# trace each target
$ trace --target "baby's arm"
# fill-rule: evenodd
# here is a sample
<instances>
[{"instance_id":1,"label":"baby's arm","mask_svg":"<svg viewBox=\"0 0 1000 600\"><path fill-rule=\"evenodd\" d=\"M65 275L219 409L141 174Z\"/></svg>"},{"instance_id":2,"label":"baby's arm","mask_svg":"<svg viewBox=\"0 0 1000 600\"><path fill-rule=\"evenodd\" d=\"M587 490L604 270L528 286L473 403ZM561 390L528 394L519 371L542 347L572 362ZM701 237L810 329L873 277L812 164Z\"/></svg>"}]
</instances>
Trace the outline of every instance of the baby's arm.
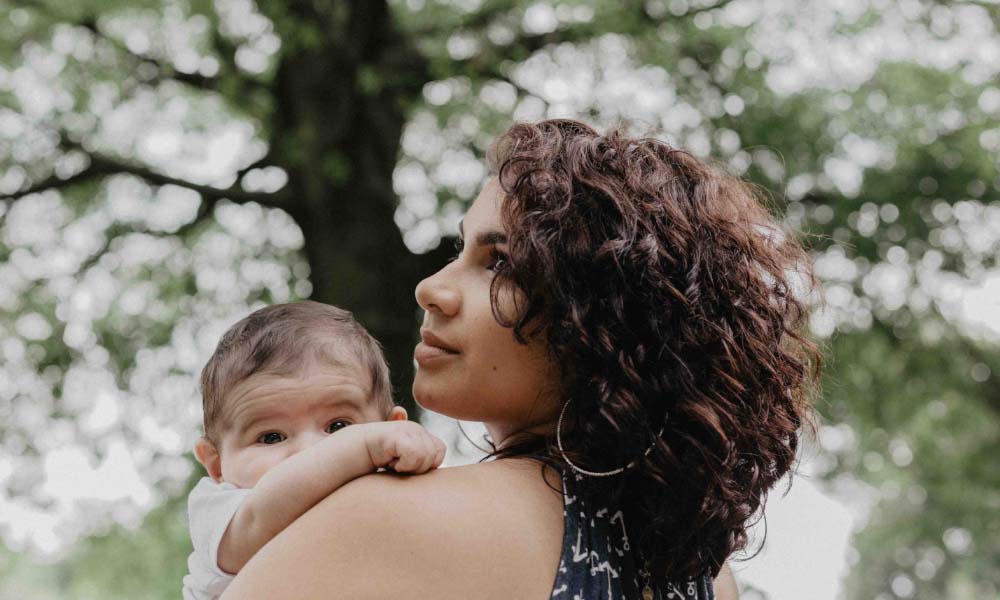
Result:
<instances>
[{"instance_id":1,"label":"baby's arm","mask_svg":"<svg viewBox=\"0 0 1000 600\"><path fill-rule=\"evenodd\" d=\"M335 490L352 480L383 467L392 467L396 472L422 473L441 464L445 453L444 443L417 423L406 421L388 421L352 425L286 459L266 473L251 490L231 521L220 543L218 551L218 567L229 573L237 573L260 548L297 518Z\"/></svg>"}]
</instances>

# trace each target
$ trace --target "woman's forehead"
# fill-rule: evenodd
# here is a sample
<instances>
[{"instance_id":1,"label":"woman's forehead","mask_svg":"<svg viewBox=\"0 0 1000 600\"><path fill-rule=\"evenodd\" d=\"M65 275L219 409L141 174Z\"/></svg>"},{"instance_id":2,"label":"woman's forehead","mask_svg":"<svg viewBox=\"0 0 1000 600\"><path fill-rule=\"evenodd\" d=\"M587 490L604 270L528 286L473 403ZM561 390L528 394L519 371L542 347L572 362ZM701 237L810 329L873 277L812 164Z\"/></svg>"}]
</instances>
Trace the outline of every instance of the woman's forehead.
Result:
<instances>
[{"instance_id":1,"label":"woman's forehead","mask_svg":"<svg viewBox=\"0 0 1000 600\"><path fill-rule=\"evenodd\" d=\"M502 229L500 214L502 195L502 190L494 177L486 183L460 223L460 232L462 236L475 235L478 231Z\"/></svg>"}]
</instances>

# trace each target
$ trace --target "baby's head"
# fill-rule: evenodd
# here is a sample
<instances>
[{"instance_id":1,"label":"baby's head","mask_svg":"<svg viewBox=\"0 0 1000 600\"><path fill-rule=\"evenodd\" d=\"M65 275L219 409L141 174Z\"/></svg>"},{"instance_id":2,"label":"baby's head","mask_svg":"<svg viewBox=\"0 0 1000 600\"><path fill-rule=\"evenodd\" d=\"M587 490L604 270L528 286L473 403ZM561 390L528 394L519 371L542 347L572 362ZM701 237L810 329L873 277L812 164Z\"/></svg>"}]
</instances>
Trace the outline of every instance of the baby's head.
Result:
<instances>
[{"instance_id":1,"label":"baby's head","mask_svg":"<svg viewBox=\"0 0 1000 600\"><path fill-rule=\"evenodd\" d=\"M379 343L345 310L316 302L306 301L265 307L239 321L225 333L201 374L205 435L196 443L195 454L213 478L244 488L253 487L264 473L285 459L343 427L359 423L407 418L405 410L392 404L389 372Z\"/></svg>"}]
</instances>

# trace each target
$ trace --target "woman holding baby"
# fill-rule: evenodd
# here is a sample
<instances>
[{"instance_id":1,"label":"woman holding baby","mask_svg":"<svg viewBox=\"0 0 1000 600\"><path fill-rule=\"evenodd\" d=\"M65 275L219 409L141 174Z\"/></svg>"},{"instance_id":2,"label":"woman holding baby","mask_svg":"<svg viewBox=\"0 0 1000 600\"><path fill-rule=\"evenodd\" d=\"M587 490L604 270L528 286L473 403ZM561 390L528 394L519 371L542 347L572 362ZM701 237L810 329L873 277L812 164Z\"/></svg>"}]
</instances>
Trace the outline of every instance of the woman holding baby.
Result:
<instances>
[{"instance_id":1,"label":"woman holding baby","mask_svg":"<svg viewBox=\"0 0 1000 600\"><path fill-rule=\"evenodd\" d=\"M458 257L416 287L416 300L425 311L412 393L422 407L462 420L484 422L494 448L491 461L409 477L385 474L360 477L325 499L266 545L237 576L223 598L601 599L606 598L711 599L716 576L720 599L736 594L723 561L747 544L746 529L772 486L794 465L800 427L810 422L809 398L822 359L803 333L812 278L806 254L794 239L783 234L748 184L721 173L687 153L655 140L631 138L619 130L602 135L578 121L555 120L514 126L495 142L490 159L495 172L462 221Z\"/></svg>"}]
</instances>

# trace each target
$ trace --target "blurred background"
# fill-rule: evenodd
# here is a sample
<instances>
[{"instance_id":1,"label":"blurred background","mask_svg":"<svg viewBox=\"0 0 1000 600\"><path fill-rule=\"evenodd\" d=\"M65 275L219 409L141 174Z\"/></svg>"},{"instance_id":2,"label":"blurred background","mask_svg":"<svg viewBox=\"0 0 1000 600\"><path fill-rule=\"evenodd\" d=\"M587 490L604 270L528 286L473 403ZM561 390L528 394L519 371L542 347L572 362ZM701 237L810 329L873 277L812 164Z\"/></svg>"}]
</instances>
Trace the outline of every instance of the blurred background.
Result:
<instances>
[{"instance_id":1,"label":"blurred background","mask_svg":"<svg viewBox=\"0 0 1000 600\"><path fill-rule=\"evenodd\" d=\"M201 428L196 376L224 329L254 307L309 297L350 308L386 345L401 402L408 403L418 313L411 290L449 256L457 221L487 176L482 158L491 139L513 121L573 116L603 127L623 121L715 161L770 190L775 210L811 247L827 300L810 325L828 351L819 434L807 444L793 485L777 487L753 536L759 556L732 564L745 600L984 599L1000 595L1000 175L1000 4L995 0L560 0L0 0L0 599L177 598L188 551L184 495L200 474L189 451ZM479 457L450 420L425 414L425 423L453 443L452 465Z\"/></svg>"}]
</instances>

